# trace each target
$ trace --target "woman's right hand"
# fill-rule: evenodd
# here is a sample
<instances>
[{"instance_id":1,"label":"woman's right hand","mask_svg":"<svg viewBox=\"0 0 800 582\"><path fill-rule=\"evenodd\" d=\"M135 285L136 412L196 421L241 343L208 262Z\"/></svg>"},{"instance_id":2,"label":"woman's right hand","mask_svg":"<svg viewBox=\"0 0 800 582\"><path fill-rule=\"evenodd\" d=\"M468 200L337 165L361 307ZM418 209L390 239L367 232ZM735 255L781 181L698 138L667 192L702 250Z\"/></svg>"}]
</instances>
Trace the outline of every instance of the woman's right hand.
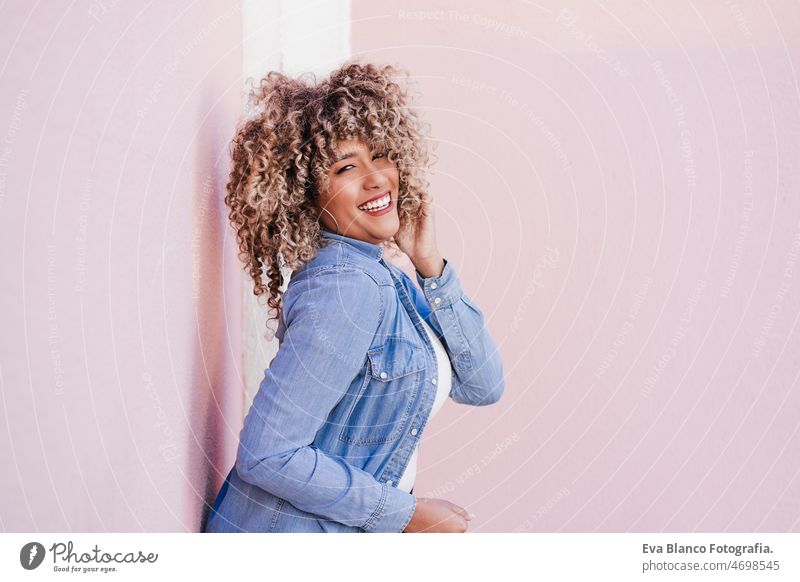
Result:
<instances>
[{"instance_id":1,"label":"woman's right hand","mask_svg":"<svg viewBox=\"0 0 800 582\"><path fill-rule=\"evenodd\" d=\"M416 507L411 519L403 533L430 533L434 532L445 533L465 533L472 516L463 508L447 500L432 498L417 498Z\"/></svg>"}]
</instances>

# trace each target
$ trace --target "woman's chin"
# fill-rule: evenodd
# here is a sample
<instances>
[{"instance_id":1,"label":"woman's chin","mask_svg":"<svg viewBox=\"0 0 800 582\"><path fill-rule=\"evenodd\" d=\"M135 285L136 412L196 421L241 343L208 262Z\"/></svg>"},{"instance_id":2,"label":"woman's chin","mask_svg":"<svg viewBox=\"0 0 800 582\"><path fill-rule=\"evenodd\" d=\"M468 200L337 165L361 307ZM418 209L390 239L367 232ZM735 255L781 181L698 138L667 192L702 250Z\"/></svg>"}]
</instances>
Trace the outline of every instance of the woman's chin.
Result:
<instances>
[{"instance_id":1,"label":"woman's chin","mask_svg":"<svg viewBox=\"0 0 800 582\"><path fill-rule=\"evenodd\" d=\"M361 227L366 231L376 236L382 236L386 238L393 236L400 228L399 217L395 211L379 217L366 216L362 216L359 222Z\"/></svg>"}]
</instances>

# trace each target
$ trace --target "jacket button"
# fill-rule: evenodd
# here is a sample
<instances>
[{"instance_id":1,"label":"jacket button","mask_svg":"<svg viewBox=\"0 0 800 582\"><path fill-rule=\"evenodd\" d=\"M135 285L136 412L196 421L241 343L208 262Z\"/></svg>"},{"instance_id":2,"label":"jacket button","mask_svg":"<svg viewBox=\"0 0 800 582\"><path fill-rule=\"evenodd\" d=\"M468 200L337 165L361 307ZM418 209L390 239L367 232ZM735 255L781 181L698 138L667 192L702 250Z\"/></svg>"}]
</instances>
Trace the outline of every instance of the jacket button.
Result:
<instances>
[{"instance_id":1,"label":"jacket button","mask_svg":"<svg viewBox=\"0 0 800 582\"><path fill-rule=\"evenodd\" d=\"M410 431L411 433L411 435L417 435L418 431L416 428L415 428Z\"/></svg>"},{"instance_id":2,"label":"jacket button","mask_svg":"<svg viewBox=\"0 0 800 582\"><path fill-rule=\"evenodd\" d=\"M393 481L391 480L387 480L386 483L387 485L391 486L393 485Z\"/></svg>"},{"instance_id":3,"label":"jacket button","mask_svg":"<svg viewBox=\"0 0 800 582\"><path fill-rule=\"evenodd\" d=\"M380 373L380 377L383 379L386 379L388 375L385 371Z\"/></svg>"},{"instance_id":4,"label":"jacket button","mask_svg":"<svg viewBox=\"0 0 800 582\"><path fill-rule=\"evenodd\" d=\"M441 298L440 297L436 297L434 300L435 305L436 304L439 304L441 302Z\"/></svg>"},{"instance_id":5,"label":"jacket button","mask_svg":"<svg viewBox=\"0 0 800 582\"><path fill-rule=\"evenodd\" d=\"M436 289L438 286L436 282L432 282L434 283L430 283L432 284L430 285L431 289Z\"/></svg>"},{"instance_id":6,"label":"jacket button","mask_svg":"<svg viewBox=\"0 0 800 582\"><path fill-rule=\"evenodd\" d=\"M434 378L432 379L431 380L432 384L436 385L437 384L437 380L438 379Z\"/></svg>"}]
</instances>

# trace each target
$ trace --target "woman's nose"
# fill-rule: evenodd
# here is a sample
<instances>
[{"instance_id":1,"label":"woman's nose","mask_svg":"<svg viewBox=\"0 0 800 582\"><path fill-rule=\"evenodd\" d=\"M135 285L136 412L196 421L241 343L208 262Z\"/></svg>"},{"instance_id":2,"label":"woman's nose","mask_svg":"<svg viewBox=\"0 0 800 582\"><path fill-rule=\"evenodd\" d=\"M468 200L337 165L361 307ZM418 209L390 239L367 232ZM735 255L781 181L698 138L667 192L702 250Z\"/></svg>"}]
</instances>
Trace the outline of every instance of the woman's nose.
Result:
<instances>
[{"instance_id":1,"label":"woman's nose","mask_svg":"<svg viewBox=\"0 0 800 582\"><path fill-rule=\"evenodd\" d=\"M389 180L387 176L374 164L372 164L368 173L365 179L365 187L369 189L378 188L388 188Z\"/></svg>"}]
</instances>

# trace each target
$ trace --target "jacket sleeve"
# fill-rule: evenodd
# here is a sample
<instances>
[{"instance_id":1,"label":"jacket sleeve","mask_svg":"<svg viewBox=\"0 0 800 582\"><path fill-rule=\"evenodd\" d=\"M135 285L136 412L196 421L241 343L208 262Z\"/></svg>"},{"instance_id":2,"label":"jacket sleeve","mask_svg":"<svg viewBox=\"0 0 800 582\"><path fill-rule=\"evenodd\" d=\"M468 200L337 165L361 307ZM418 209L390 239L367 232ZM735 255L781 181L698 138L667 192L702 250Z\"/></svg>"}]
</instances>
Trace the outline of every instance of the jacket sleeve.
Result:
<instances>
[{"instance_id":1,"label":"jacket sleeve","mask_svg":"<svg viewBox=\"0 0 800 582\"><path fill-rule=\"evenodd\" d=\"M324 453L312 444L316 434L361 370L383 314L383 301L380 286L368 274L355 269L331 269L298 281L284 293L285 332L280 346L267 371L244 422L235 466L242 479L286 500L302 510L370 532L402 532L416 508L416 497L379 481L372 474L352 465L342 458Z\"/></svg>"},{"instance_id":2,"label":"jacket sleeve","mask_svg":"<svg viewBox=\"0 0 800 582\"><path fill-rule=\"evenodd\" d=\"M487 329L481 310L463 291L458 277L452 265L445 259L445 265L441 276L423 278L417 270L416 278L432 311L431 317L435 319L441 331L454 371L450 395L455 402L478 406L493 404L500 399L504 391L504 373L500 354Z\"/></svg>"}]
</instances>

